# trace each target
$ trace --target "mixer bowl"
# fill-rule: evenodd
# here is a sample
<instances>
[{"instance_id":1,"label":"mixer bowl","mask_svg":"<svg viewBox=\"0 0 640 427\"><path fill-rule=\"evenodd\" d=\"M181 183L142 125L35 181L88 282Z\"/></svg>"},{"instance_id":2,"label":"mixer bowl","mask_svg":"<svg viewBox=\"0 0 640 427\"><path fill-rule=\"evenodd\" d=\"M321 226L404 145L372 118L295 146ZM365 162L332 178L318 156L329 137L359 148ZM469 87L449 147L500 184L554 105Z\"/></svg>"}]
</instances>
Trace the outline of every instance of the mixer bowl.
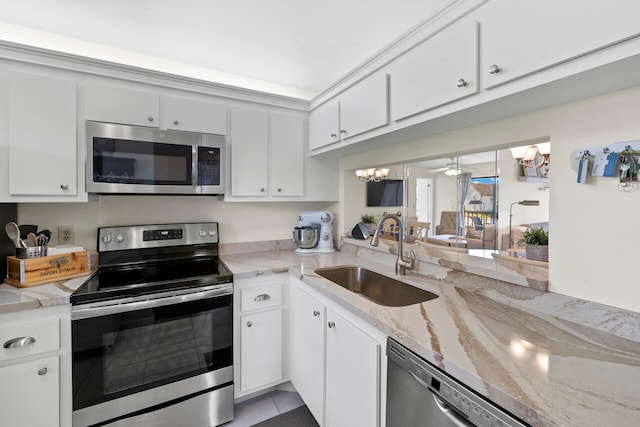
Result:
<instances>
[{"instance_id":1,"label":"mixer bowl","mask_svg":"<svg viewBox=\"0 0 640 427\"><path fill-rule=\"evenodd\" d=\"M293 239L297 246L302 249L310 249L314 248L318 245L320 234L320 229L312 227L295 227L293 231Z\"/></svg>"}]
</instances>

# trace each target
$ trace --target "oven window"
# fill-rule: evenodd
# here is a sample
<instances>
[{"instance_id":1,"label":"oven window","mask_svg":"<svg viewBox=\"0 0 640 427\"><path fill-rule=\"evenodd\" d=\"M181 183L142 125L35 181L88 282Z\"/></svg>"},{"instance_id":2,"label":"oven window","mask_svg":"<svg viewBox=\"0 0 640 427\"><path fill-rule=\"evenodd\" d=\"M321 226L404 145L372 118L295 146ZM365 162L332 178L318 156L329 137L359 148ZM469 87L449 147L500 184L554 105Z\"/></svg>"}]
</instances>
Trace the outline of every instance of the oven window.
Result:
<instances>
[{"instance_id":1,"label":"oven window","mask_svg":"<svg viewBox=\"0 0 640 427\"><path fill-rule=\"evenodd\" d=\"M232 365L232 314L231 295L211 299L73 321L73 405L75 410Z\"/></svg>"},{"instance_id":2,"label":"oven window","mask_svg":"<svg viewBox=\"0 0 640 427\"><path fill-rule=\"evenodd\" d=\"M188 145L157 143L93 137L93 182L134 184L147 185L192 185L192 147Z\"/></svg>"}]
</instances>

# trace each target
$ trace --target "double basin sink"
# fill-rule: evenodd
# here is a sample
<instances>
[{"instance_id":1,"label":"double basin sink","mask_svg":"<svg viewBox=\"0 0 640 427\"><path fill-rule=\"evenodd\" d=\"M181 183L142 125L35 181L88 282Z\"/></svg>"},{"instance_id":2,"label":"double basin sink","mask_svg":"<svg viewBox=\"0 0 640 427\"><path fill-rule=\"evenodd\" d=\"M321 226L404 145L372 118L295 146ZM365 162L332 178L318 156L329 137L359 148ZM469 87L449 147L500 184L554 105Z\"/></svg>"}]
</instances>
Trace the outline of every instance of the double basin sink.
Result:
<instances>
[{"instance_id":1,"label":"double basin sink","mask_svg":"<svg viewBox=\"0 0 640 427\"><path fill-rule=\"evenodd\" d=\"M315 269L315 273L355 293L358 293L368 298L381 305L395 307L405 306L420 303L434 299L439 296L427 291L407 284L395 279L358 266L338 266Z\"/></svg>"}]
</instances>

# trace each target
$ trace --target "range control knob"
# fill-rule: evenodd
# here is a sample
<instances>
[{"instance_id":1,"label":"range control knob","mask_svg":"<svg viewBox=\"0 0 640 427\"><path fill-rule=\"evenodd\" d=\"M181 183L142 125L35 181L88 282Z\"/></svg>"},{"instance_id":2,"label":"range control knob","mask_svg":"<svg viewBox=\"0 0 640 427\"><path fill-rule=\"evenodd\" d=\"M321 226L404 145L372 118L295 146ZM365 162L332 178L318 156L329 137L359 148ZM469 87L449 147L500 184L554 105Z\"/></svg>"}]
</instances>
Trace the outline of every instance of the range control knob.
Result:
<instances>
[{"instance_id":1,"label":"range control knob","mask_svg":"<svg viewBox=\"0 0 640 427\"><path fill-rule=\"evenodd\" d=\"M207 233L206 232L205 230L200 230L198 233L199 236L201 237L205 237Z\"/></svg>"},{"instance_id":2,"label":"range control knob","mask_svg":"<svg viewBox=\"0 0 640 427\"><path fill-rule=\"evenodd\" d=\"M124 235L120 233L116 235L116 242L120 243L124 241L125 239Z\"/></svg>"},{"instance_id":3,"label":"range control knob","mask_svg":"<svg viewBox=\"0 0 640 427\"><path fill-rule=\"evenodd\" d=\"M102 239L102 240L105 244L109 244L112 240L112 236L109 234L105 234Z\"/></svg>"},{"instance_id":4,"label":"range control knob","mask_svg":"<svg viewBox=\"0 0 640 427\"><path fill-rule=\"evenodd\" d=\"M209 236L215 236L216 234L216 230L214 229L210 229L208 232Z\"/></svg>"}]
</instances>

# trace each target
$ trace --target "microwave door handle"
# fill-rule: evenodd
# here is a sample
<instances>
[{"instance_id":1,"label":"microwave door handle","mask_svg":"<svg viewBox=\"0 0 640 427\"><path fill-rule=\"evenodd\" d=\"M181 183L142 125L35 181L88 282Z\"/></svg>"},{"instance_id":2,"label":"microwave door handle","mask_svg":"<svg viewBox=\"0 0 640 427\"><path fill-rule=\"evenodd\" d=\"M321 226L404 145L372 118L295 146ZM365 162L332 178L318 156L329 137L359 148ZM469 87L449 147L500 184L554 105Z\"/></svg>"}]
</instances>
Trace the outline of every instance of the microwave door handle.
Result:
<instances>
[{"instance_id":1,"label":"microwave door handle","mask_svg":"<svg viewBox=\"0 0 640 427\"><path fill-rule=\"evenodd\" d=\"M192 177L191 175L192 182L192 186L195 188L199 187L198 186L198 171L199 167L198 154L198 150L199 146L197 145L193 145L192 148Z\"/></svg>"}]
</instances>

